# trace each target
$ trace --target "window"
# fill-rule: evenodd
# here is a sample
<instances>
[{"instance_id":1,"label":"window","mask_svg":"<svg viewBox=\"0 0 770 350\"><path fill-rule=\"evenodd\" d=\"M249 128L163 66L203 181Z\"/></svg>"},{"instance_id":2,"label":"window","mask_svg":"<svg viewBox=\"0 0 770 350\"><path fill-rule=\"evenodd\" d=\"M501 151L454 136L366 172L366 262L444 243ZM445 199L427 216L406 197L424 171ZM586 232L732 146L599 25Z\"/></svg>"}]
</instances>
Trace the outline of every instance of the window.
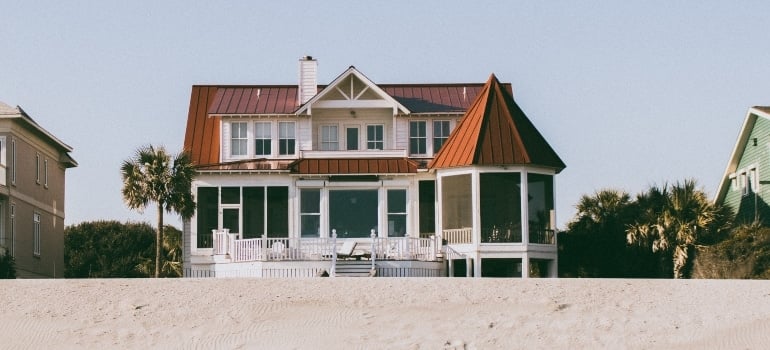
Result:
<instances>
[{"instance_id":1,"label":"window","mask_svg":"<svg viewBox=\"0 0 770 350\"><path fill-rule=\"evenodd\" d=\"M7 176L7 168L8 168L6 155L7 151L6 137L2 136L4 137L0 137L0 184L6 185Z\"/></svg>"},{"instance_id":2,"label":"window","mask_svg":"<svg viewBox=\"0 0 770 350\"><path fill-rule=\"evenodd\" d=\"M367 149L372 150L383 150L384 146L383 125L367 125Z\"/></svg>"},{"instance_id":3,"label":"window","mask_svg":"<svg viewBox=\"0 0 770 350\"><path fill-rule=\"evenodd\" d=\"M372 229L377 229L378 221L378 190L329 190L329 222L330 230L335 229L339 238L369 238Z\"/></svg>"},{"instance_id":4,"label":"window","mask_svg":"<svg viewBox=\"0 0 770 350\"><path fill-rule=\"evenodd\" d=\"M15 185L16 183L16 141L12 139L12 166L11 173L12 171L11 178L11 183Z\"/></svg>"},{"instance_id":5,"label":"window","mask_svg":"<svg viewBox=\"0 0 770 350\"><path fill-rule=\"evenodd\" d=\"M359 127L346 127L346 150L359 150Z\"/></svg>"},{"instance_id":6,"label":"window","mask_svg":"<svg viewBox=\"0 0 770 350\"><path fill-rule=\"evenodd\" d=\"M406 218L407 214L406 207L406 190L402 189L395 190L387 190L387 206L388 212L387 216L388 224L388 237L404 237L406 233Z\"/></svg>"},{"instance_id":7,"label":"window","mask_svg":"<svg viewBox=\"0 0 770 350\"><path fill-rule=\"evenodd\" d=\"M231 156L247 156L247 144L248 140L247 135L247 122L232 122L231 125Z\"/></svg>"},{"instance_id":8,"label":"window","mask_svg":"<svg viewBox=\"0 0 770 350\"><path fill-rule=\"evenodd\" d=\"M271 122L256 122L254 131L255 135L255 155L271 155Z\"/></svg>"},{"instance_id":9,"label":"window","mask_svg":"<svg viewBox=\"0 0 770 350\"><path fill-rule=\"evenodd\" d=\"M284 186L271 187L199 187L197 199L197 248L212 248L212 231L221 228L227 228L232 233L238 233L242 239L261 238L264 233L269 237L288 237L288 187Z\"/></svg>"},{"instance_id":10,"label":"window","mask_svg":"<svg viewBox=\"0 0 770 350\"><path fill-rule=\"evenodd\" d=\"M338 150L338 125L321 125L321 137L320 150L327 151L331 151Z\"/></svg>"},{"instance_id":11,"label":"window","mask_svg":"<svg viewBox=\"0 0 770 350\"><path fill-rule=\"evenodd\" d=\"M426 121L411 121L410 123L409 140L410 144L409 146L410 154L426 154Z\"/></svg>"},{"instance_id":12,"label":"window","mask_svg":"<svg viewBox=\"0 0 770 350\"><path fill-rule=\"evenodd\" d=\"M40 154L38 153L36 153L35 157L36 177L36 183L39 184L40 184Z\"/></svg>"},{"instance_id":13,"label":"window","mask_svg":"<svg viewBox=\"0 0 770 350\"><path fill-rule=\"evenodd\" d=\"M435 180L424 180L418 182L419 198L419 230L421 234L426 233L435 234L435 206L436 202L435 193Z\"/></svg>"},{"instance_id":14,"label":"window","mask_svg":"<svg viewBox=\"0 0 770 350\"><path fill-rule=\"evenodd\" d=\"M279 122L279 155L295 155L295 122Z\"/></svg>"},{"instance_id":15,"label":"window","mask_svg":"<svg viewBox=\"0 0 770 350\"><path fill-rule=\"evenodd\" d=\"M320 189L300 189L300 227L301 237L320 237Z\"/></svg>"},{"instance_id":16,"label":"window","mask_svg":"<svg viewBox=\"0 0 770 350\"><path fill-rule=\"evenodd\" d=\"M45 188L48 188L48 161L46 158L44 161L44 184Z\"/></svg>"},{"instance_id":17,"label":"window","mask_svg":"<svg viewBox=\"0 0 770 350\"><path fill-rule=\"evenodd\" d=\"M33 252L34 256L41 256L41 240L40 223L41 221L39 213L33 213Z\"/></svg>"},{"instance_id":18,"label":"window","mask_svg":"<svg viewBox=\"0 0 770 350\"><path fill-rule=\"evenodd\" d=\"M450 131L450 122L446 120L439 120L437 121L433 121L433 152L437 153L446 141L448 138Z\"/></svg>"}]
</instances>

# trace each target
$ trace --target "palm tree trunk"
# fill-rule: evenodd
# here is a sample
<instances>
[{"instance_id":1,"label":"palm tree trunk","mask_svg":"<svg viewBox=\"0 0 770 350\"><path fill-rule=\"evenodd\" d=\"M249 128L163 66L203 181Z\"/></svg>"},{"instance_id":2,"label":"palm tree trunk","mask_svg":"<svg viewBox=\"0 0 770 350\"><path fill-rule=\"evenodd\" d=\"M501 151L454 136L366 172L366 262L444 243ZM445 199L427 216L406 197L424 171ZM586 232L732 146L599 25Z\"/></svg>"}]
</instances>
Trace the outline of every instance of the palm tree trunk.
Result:
<instances>
[{"instance_id":1,"label":"palm tree trunk","mask_svg":"<svg viewBox=\"0 0 770 350\"><path fill-rule=\"evenodd\" d=\"M162 245L163 225L163 204L158 202L158 230L156 236L156 246L155 269L155 278L158 278L160 274Z\"/></svg>"}]
</instances>

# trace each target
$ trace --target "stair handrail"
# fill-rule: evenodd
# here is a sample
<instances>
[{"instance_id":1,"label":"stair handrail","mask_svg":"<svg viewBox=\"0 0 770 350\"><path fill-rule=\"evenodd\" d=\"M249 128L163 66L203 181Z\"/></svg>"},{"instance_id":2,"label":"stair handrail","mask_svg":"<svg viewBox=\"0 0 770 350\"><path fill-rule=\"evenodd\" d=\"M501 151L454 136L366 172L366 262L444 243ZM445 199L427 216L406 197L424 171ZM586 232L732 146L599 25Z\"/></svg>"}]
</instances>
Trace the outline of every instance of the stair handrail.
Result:
<instances>
[{"instance_id":1,"label":"stair handrail","mask_svg":"<svg viewBox=\"0 0 770 350\"><path fill-rule=\"evenodd\" d=\"M370 233L371 241L371 253L370 257L371 263L371 269L374 270L376 269L376 239L377 235L376 234L375 229L371 229L371 235Z\"/></svg>"}]
</instances>

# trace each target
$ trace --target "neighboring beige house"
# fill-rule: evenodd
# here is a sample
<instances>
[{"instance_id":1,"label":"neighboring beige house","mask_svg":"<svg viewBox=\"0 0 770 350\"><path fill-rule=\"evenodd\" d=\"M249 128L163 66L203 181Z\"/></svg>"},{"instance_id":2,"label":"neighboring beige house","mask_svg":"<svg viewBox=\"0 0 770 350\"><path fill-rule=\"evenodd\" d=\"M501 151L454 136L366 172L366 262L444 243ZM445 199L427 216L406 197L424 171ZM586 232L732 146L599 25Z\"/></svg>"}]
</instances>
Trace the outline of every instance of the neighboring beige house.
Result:
<instances>
[{"instance_id":1,"label":"neighboring beige house","mask_svg":"<svg viewBox=\"0 0 770 350\"><path fill-rule=\"evenodd\" d=\"M17 278L40 278L51 277L58 278L64 276L64 237L65 170L79 165L69 154L73 149L44 129L19 107L12 107L0 101L0 252L8 251L15 258Z\"/></svg>"}]
</instances>

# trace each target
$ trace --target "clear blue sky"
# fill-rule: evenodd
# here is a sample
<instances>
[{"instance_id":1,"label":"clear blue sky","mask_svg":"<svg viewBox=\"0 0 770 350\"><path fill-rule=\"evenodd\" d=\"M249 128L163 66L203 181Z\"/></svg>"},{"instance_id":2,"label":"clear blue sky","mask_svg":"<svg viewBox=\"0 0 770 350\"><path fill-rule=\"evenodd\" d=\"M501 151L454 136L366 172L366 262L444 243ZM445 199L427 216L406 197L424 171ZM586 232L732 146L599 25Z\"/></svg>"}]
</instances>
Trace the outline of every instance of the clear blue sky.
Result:
<instances>
[{"instance_id":1,"label":"clear blue sky","mask_svg":"<svg viewBox=\"0 0 770 350\"><path fill-rule=\"evenodd\" d=\"M443 1L290 1L272 2L238 1L196 3L185 1L23 1L0 4L0 101L21 106L44 127L71 145L80 167L67 171L66 224L102 219L153 221L152 209L142 216L125 208L121 200L119 164L143 144L162 144L175 151L182 148L191 84L295 84L299 57L310 54L319 60L319 82L326 84L352 64L378 83L484 82L492 72L502 81L512 83L517 102L568 165L556 181L557 216L561 227L573 217L579 196L604 188L619 188L635 194L651 185L694 177L712 195L715 191L749 106L770 104L770 38L766 26L770 3L763 1L720 2L530 1L459 2Z\"/></svg>"}]
</instances>

